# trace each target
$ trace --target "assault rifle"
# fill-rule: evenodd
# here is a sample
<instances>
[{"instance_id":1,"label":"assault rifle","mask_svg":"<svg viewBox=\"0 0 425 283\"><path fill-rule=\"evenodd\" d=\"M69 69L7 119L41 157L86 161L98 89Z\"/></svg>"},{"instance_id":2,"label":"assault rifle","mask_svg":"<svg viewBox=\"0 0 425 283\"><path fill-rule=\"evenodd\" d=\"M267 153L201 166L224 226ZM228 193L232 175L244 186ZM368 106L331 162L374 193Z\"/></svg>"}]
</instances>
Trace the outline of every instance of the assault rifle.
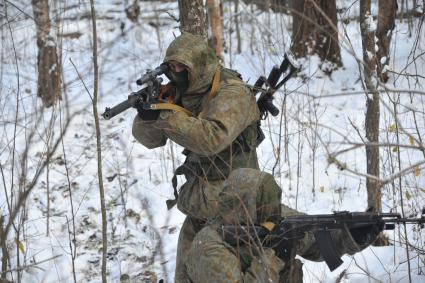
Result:
<instances>
[{"instance_id":1,"label":"assault rifle","mask_svg":"<svg viewBox=\"0 0 425 283\"><path fill-rule=\"evenodd\" d=\"M273 103L274 96L273 98L274 93L286 83L290 78L300 70L300 64L296 60L293 54L288 51L285 53L284 58L280 66L278 65L273 66L267 78L264 76L260 76L257 80L252 88L254 95L261 93L259 98L257 100L257 104L260 111L260 115L261 119L257 123L257 146L266 138L261 128L261 121L267 118L269 112L272 116L276 116L279 114L279 110ZM283 76L282 80L279 82L280 76ZM285 92L284 101L286 100L286 94Z\"/></svg>"},{"instance_id":2,"label":"assault rifle","mask_svg":"<svg viewBox=\"0 0 425 283\"><path fill-rule=\"evenodd\" d=\"M425 219L425 209L423 209L422 214L420 218L402 218L400 214L396 213L349 212L347 211L335 212L331 214L307 215L300 215L285 217L276 225L271 230L259 225L241 226L243 225L222 225L219 229L225 241L233 246L251 243L259 243L264 246L271 247L275 250L277 256L284 260L288 260L293 256L294 248L298 240L302 240L307 232L313 233L321 255L331 271L335 269L343 263L335 248L331 235L331 231L346 230L348 233L350 229L373 227L371 226L379 227L379 231L386 230L394 230L395 224L406 223L419 224L421 229L424 227Z\"/></svg>"},{"instance_id":3,"label":"assault rifle","mask_svg":"<svg viewBox=\"0 0 425 283\"><path fill-rule=\"evenodd\" d=\"M257 101L263 120L269 112L274 116L279 115L279 110L273 104L273 94L281 87L298 71L300 67L292 54L287 52L280 66L274 65L267 78L263 76L260 76L252 88L254 92L254 95L261 94ZM168 71L168 64L164 63L153 70L149 70L140 78L135 82L139 85L147 85L146 87L129 95L127 99L111 108L107 107L102 115L106 119L108 120L132 107L134 107L136 102L141 100L143 103L143 108L147 110L155 110L159 104L167 101L162 101L160 95L163 80L160 76ZM283 74L283 78L279 83L279 79Z\"/></svg>"},{"instance_id":4,"label":"assault rifle","mask_svg":"<svg viewBox=\"0 0 425 283\"><path fill-rule=\"evenodd\" d=\"M296 60L293 54L289 52L286 52L283 60L280 66L278 65L273 66L267 78L264 76L260 76L257 80L253 87L254 94L262 93L258 99L257 103L259 107L262 119L266 119L265 118L269 112L272 116L276 116L279 114L279 110L273 103L273 97L274 93L286 83L292 76L298 72L300 68L300 64ZM282 80L279 82L280 76L283 76ZM265 86L265 89L262 87Z\"/></svg>"},{"instance_id":5,"label":"assault rifle","mask_svg":"<svg viewBox=\"0 0 425 283\"><path fill-rule=\"evenodd\" d=\"M117 115L134 106L138 100L143 100L143 108L147 110L152 109L156 109L155 106L156 104L161 102L159 97L163 79L159 77L161 75L167 72L169 68L167 64L162 64L153 70L149 70L140 78L136 82L139 86L146 84L146 87L138 91L131 93L128 97L128 99L122 102L111 108L107 107L102 115L106 119L108 120Z\"/></svg>"}]
</instances>

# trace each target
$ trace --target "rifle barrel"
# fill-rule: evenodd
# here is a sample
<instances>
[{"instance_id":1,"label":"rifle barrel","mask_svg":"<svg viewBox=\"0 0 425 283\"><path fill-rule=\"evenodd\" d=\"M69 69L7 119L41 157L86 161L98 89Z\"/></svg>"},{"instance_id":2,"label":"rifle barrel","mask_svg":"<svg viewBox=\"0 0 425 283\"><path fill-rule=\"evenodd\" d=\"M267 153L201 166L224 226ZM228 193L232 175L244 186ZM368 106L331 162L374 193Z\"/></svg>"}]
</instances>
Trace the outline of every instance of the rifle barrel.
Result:
<instances>
[{"instance_id":1,"label":"rifle barrel","mask_svg":"<svg viewBox=\"0 0 425 283\"><path fill-rule=\"evenodd\" d=\"M107 107L102 115L104 119L108 120L121 113L125 111L133 106L138 97L144 89L140 91L139 91L128 96L128 99L116 105L111 108Z\"/></svg>"}]
</instances>

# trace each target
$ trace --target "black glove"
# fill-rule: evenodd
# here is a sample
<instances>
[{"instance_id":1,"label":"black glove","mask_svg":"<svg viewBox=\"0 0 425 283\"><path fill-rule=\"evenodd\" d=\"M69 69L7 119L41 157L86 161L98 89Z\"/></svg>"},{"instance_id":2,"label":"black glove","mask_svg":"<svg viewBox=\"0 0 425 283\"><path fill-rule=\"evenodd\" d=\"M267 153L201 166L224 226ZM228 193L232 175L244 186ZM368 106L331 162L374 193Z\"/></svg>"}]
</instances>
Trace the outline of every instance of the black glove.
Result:
<instances>
[{"instance_id":1,"label":"black glove","mask_svg":"<svg viewBox=\"0 0 425 283\"><path fill-rule=\"evenodd\" d=\"M350 232L354 240L360 245L369 245L373 243L381 232L383 231L385 223L375 223L377 224L373 224L361 227L355 228L350 229Z\"/></svg>"},{"instance_id":2,"label":"black glove","mask_svg":"<svg viewBox=\"0 0 425 283\"><path fill-rule=\"evenodd\" d=\"M160 110L153 110L149 109L148 104L140 99L139 100L138 99L134 105L134 108L136 108L138 113L138 115L142 120L153 121L158 119L160 112Z\"/></svg>"}]
</instances>

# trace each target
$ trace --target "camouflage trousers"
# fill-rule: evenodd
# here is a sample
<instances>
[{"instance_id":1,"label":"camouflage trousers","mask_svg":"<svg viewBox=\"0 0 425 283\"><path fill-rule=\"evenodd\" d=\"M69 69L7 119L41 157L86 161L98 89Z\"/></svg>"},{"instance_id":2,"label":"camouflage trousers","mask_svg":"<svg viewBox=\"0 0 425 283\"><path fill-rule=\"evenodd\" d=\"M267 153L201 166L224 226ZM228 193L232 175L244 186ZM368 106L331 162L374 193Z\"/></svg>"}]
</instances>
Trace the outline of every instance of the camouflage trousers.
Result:
<instances>
[{"instance_id":1,"label":"camouflage trousers","mask_svg":"<svg viewBox=\"0 0 425 283\"><path fill-rule=\"evenodd\" d=\"M190 244L184 241L188 245L179 245L178 250L178 259L175 277L175 282L191 282L195 283L208 282L273 282L279 282L280 271L284 268L284 263L275 255L273 250L269 248L247 247L248 246L233 247L224 242L221 236L217 231L214 225L210 225L203 228L197 233ZM186 229L189 222L194 220L186 219ZM179 244L183 243L180 240ZM183 230L188 231L189 229Z\"/></svg>"},{"instance_id":2,"label":"camouflage trousers","mask_svg":"<svg viewBox=\"0 0 425 283\"><path fill-rule=\"evenodd\" d=\"M214 190L214 193L205 193L205 209L193 209L193 202L185 207L192 208L184 222L180 232L177 253L175 281L179 283L194 282L293 282L291 281L279 281L280 273L291 278L295 269L287 266L275 255L272 249L255 245L249 245L231 246L223 240L221 235L217 231L220 224L233 224L262 223L280 217L281 209L280 199L281 191L271 175L254 169L242 168L232 171L227 180L220 184L216 183L214 187L200 186L197 191L192 189L192 193L203 191ZM206 211L211 216L207 226L205 221L199 220L203 215L198 212ZM197 200L198 208L202 208ZM184 195L180 201L184 201Z\"/></svg>"}]
</instances>

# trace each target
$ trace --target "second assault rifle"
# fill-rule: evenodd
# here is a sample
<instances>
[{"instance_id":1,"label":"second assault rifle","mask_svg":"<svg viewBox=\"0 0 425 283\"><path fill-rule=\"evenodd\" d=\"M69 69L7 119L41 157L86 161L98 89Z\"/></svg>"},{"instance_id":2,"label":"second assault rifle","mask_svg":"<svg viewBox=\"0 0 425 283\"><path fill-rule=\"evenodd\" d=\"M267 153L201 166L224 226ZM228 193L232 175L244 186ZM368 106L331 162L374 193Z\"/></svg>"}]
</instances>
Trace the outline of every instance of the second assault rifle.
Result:
<instances>
[{"instance_id":1,"label":"second assault rifle","mask_svg":"<svg viewBox=\"0 0 425 283\"><path fill-rule=\"evenodd\" d=\"M274 93L286 83L290 78L300 70L300 66L292 53L286 52L283 60L280 66L278 65L273 66L267 78L264 76L260 76L257 80L252 88L254 95L261 94L257 100L257 104L260 111L260 115L261 119L257 121L257 129L258 134L257 139L257 144L259 144L266 138L261 128L261 121L267 118L269 112L272 116L276 116L279 114L279 110L273 103L274 96L273 98ZM284 78L279 82L281 76ZM285 94L284 101L286 100L286 92Z\"/></svg>"},{"instance_id":2,"label":"second assault rifle","mask_svg":"<svg viewBox=\"0 0 425 283\"><path fill-rule=\"evenodd\" d=\"M378 227L378 233L383 230L394 230L395 224L406 223L419 224L422 229L425 222L425 208L420 218L402 218L400 214L396 213L349 212L348 211L336 212L332 214L306 215L300 215L285 217L276 225L272 229L259 225L222 225L219 230L226 242L233 246L237 246L250 243L259 243L263 246L268 247L272 247L275 251L277 256L284 260L289 260L292 256L298 240L302 240L307 233L312 232L322 257L331 271L332 271L342 264L341 256L336 250L332 239L331 232L344 230L348 232L353 229L372 227Z\"/></svg>"},{"instance_id":3,"label":"second assault rifle","mask_svg":"<svg viewBox=\"0 0 425 283\"><path fill-rule=\"evenodd\" d=\"M260 76L254 84L253 89L255 95L260 92L260 97L256 100L259 107L262 118L263 120L269 112L272 116L276 116L279 114L279 110L273 103L273 94L280 88L295 74L299 71L300 67L293 54L289 52L286 52L283 60L280 66L278 65L273 66L267 78L264 76ZM279 82L280 76L283 76L282 80ZM262 88L265 86L265 89Z\"/></svg>"}]
</instances>

